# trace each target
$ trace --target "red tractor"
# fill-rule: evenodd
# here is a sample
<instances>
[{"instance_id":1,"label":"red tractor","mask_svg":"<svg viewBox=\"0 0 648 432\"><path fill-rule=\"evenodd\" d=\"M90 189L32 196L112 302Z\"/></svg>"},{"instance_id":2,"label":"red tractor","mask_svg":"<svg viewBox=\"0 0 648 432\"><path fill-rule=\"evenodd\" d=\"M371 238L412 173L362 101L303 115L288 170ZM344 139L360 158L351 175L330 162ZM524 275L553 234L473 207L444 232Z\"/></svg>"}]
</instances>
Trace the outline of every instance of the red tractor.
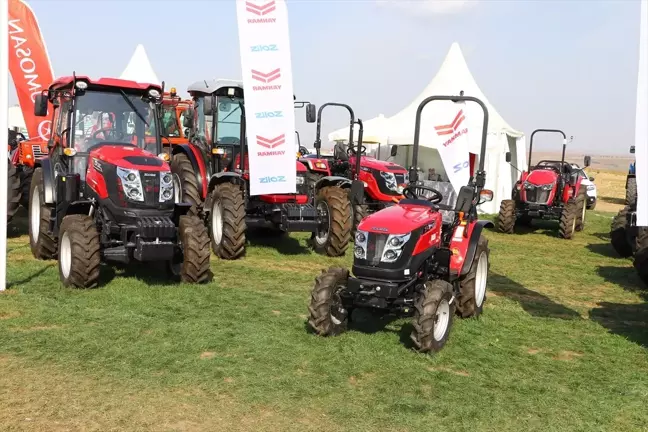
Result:
<instances>
[{"instance_id":1,"label":"red tractor","mask_svg":"<svg viewBox=\"0 0 648 432\"><path fill-rule=\"evenodd\" d=\"M529 155L529 171L523 171L512 192L512 200L502 200L498 220L498 231L509 234L514 232L516 225L530 225L533 219L559 220L559 231L562 238L571 239L576 231L582 231L584 227L587 198L587 192L585 187L581 187L582 178L577 170L569 163L565 162L565 155L567 140L565 133L560 130L548 129L539 129L532 132L530 140ZM560 133L563 137L562 160L542 160L533 167L531 163L534 136L540 132ZM585 167L590 166L590 157L585 157ZM511 163L511 155L509 151L506 155L506 161Z\"/></svg>"},{"instance_id":2,"label":"red tractor","mask_svg":"<svg viewBox=\"0 0 648 432\"><path fill-rule=\"evenodd\" d=\"M172 276L179 276L184 282L201 283L211 281L209 242L207 230L199 218L187 215L190 205L175 204L172 174L161 146L159 112L162 101L162 89L157 85L110 78L93 79L74 75L55 80L46 92L36 95L34 113L41 118L47 115L48 101L53 104L51 137L48 143L49 155L37 160L30 187L29 214L29 234L32 253L38 259L58 259L59 274L63 285L81 288L95 287L98 283L101 261L111 261L125 263L132 261L164 263Z\"/></svg>"},{"instance_id":3,"label":"red tractor","mask_svg":"<svg viewBox=\"0 0 648 432\"><path fill-rule=\"evenodd\" d=\"M171 166L180 196L176 199L191 204L194 212L204 218L208 224L214 252L223 259L236 259L244 254L247 229L251 227L268 228L272 234L299 231L312 233L312 245L316 251L331 256L343 256L351 238L351 209L347 191L352 182L342 177L324 176L311 188L306 178L307 170L303 163L296 161L296 193L249 196L249 167L247 153L243 86L241 82L226 80L199 81L188 88L194 102L194 109L185 113L185 127L190 128L190 144L174 146ZM315 106L309 103L306 107L307 122L315 122ZM284 115L280 112L264 112L257 115L269 116ZM271 164L273 151L292 151L279 149L266 152Z\"/></svg>"},{"instance_id":4,"label":"red tractor","mask_svg":"<svg viewBox=\"0 0 648 432\"><path fill-rule=\"evenodd\" d=\"M435 352L441 349L447 341L455 309L463 318L481 315L485 301L489 264L488 240L481 234L484 227L493 226L491 222L478 220L477 205L493 199L493 192L483 189L485 182L484 166L488 120L488 109L479 99L467 96L431 96L422 101L418 108L416 116L412 166L409 173L410 182L403 192L405 197L396 204L372 214L362 220L355 235L354 261L351 276L347 269L336 267L329 268L316 278L310 301L308 323L315 333L322 336L336 335L345 330L355 308L367 308L390 313L399 313L414 316L414 329L410 337L420 352ZM418 183L417 164L422 110L431 101L470 101L479 104L484 111L483 132L478 172L460 191L454 205L441 204L444 198L441 192Z\"/></svg>"},{"instance_id":5,"label":"red tractor","mask_svg":"<svg viewBox=\"0 0 648 432\"><path fill-rule=\"evenodd\" d=\"M16 131L9 129L8 132L8 167L7 190L7 222L11 221L20 205L22 193L21 188L21 182L20 173L16 167L18 160L19 149L18 148L20 142L25 141L24 135Z\"/></svg>"}]
</instances>

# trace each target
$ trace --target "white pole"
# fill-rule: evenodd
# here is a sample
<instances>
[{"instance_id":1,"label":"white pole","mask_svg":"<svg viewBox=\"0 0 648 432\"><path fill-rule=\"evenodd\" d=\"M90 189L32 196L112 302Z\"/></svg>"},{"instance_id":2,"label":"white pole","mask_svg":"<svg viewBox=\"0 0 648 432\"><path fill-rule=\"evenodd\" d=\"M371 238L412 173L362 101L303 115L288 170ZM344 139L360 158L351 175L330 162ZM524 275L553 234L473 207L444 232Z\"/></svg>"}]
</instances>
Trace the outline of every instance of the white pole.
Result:
<instances>
[{"instance_id":1,"label":"white pole","mask_svg":"<svg viewBox=\"0 0 648 432\"><path fill-rule=\"evenodd\" d=\"M8 52L7 47L9 46L8 33L8 2L1 1L0 12L0 133L7 137L8 123L7 115L8 107ZM4 182L0 182L0 291L4 291L6 287L7 234L7 196L8 156L3 154L0 158L0 179L5 180ZM7 152L6 148L2 151Z\"/></svg>"},{"instance_id":2,"label":"white pole","mask_svg":"<svg viewBox=\"0 0 648 432\"><path fill-rule=\"evenodd\" d=\"M637 197L637 226L648 227L648 53L648 0L642 0L640 10L640 28L638 81L637 86L635 146Z\"/></svg>"}]
</instances>

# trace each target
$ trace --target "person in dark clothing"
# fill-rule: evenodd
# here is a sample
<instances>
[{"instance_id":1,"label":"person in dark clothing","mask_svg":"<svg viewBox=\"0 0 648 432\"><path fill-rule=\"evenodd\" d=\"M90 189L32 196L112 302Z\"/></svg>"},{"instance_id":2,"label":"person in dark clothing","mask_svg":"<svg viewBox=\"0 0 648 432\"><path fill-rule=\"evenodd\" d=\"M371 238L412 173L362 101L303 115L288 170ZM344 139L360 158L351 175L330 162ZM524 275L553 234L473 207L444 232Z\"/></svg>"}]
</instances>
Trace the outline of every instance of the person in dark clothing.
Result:
<instances>
[{"instance_id":1,"label":"person in dark clothing","mask_svg":"<svg viewBox=\"0 0 648 432\"><path fill-rule=\"evenodd\" d=\"M334 149L334 159L337 160L348 162L349 158L347 152L347 146L343 141L339 141L335 144Z\"/></svg>"}]
</instances>

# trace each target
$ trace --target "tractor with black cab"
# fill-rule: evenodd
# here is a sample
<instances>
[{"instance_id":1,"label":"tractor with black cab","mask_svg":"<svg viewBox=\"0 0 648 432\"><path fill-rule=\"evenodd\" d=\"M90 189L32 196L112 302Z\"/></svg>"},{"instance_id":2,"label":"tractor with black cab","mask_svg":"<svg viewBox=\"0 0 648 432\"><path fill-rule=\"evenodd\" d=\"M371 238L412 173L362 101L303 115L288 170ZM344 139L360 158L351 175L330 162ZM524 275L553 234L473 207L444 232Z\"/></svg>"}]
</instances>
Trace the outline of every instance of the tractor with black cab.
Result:
<instances>
[{"instance_id":1,"label":"tractor with black cab","mask_svg":"<svg viewBox=\"0 0 648 432\"><path fill-rule=\"evenodd\" d=\"M571 164L565 161L565 154L568 141L564 131L552 129L537 129L532 132L529 147L528 171L522 171L520 178L515 184L512 193L512 199L501 201L497 227L500 232L510 234L514 232L517 225L530 226L533 219L552 220L558 220L560 236L565 239L571 239L576 231L584 230L587 199L587 192L585 187L581 187L582 178L578 170L573 168ZM557 133L563 136L562 156L561 160L542 160L533 166L532 161L533 142L535 135L540 132L551 133ZM588 155L585 159L584 167L589 167L591 159ZM511 163L511 153L506 152L506 162Z\"/></svg>"},{"instance_id":2,"label":"tractor with black cab","mask_svg":"<svg viewBox=\"0 0 648 432\"><path fill-rule=\"evenodd\" d=\"M488 111L483 102L475 97L463 96L431 96L421 101L416 114L412 164L409 173L410 182L403 191L405 197L395 204L373 213L361 221L355 234L354 260L351 272L347 268L331 267L316 277L310 300L308 324L315 333L321 336L337 335L345 330L355 309L363 308L385 313L413 316L413 330L410 337L419 352L437 352L444 346L448 339L455 311L462 317L476 317L482 313L486 294L489 265L489 252L488 241L482 234L483 227L493 226L492 222L478 219L477 206L494 198L492 191L484 189L485 179L484 165L488 122ZM441 204L446 199L441 192L419 182L417 169L422 111L427 104L434 101L478 103L484 112L479 169L460 190L455 204Z\"/></svg>"},{"instance_id":3,"label":"tractor with black cab","mask_svg":"<svg viewBox=\"0 0 648 432\"><path fill-rule=\"evenodd\" d=\"M351 209L347 191L352 183L344 177L324 176L311 186L306 178L307 170L303 163L296 161L296 193L250 195L249 145L246 137L244 91L242 82L227 80L203 80L192 85L187 89L193 99L193 109L185 113L184 126L190 128L190 144L174 146L171 165L178 192L177 200L191 204L193 211L207 222L214 253L223 259L237 259L245 253L247 228L261 228L272 234L291 232L312 232L311 244L316 251L331 256L343 256L351 239ZM293 149L285 149L285 136L274 137L254 137L257 155L272 163L273 158ZM315 122L315 105L306 104L306 117L308 122ZM260 115L281 115L275 112L260 113ZM267 177L266 181L279 181L273 177Z\"/></svg>"},{"instance_id":4,"label":"tractor with black cab","mask_svg":"<svg viewBox=\"0 0 648 432\"><path fill-rule=\"evenodd\" d=\"M32 254L39 259L58 259L60 279L65 286L88 288L98 285L101 262L108 261L126 264L133 261L162 263L171 275L191 284L211 281L209 242L207 230L199 218L187 214L190 206L175 203L171 170L162 151L159 112L162 101L162 88L158 85L111 78L94 79L73 75L56 79L45 92L36 95L34 113L38 117L48 116L48 100L53 105L51 134L48 155L37 160L30 187L29 212L29 235Z\"/></svg>"}]
</instances>

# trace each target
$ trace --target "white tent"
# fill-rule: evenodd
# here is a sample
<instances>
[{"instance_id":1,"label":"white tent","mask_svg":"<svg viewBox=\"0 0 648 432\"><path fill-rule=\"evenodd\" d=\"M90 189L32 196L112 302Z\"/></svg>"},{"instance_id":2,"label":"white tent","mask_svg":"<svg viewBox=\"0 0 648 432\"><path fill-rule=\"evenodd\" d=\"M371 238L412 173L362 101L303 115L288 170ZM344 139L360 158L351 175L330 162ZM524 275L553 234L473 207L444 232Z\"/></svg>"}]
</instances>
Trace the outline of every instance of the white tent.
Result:
<instances>
[{"instance_id":1,"label":"white tent","mask_svg":"<svg viewBox=\"0 0 648 432\"><path fill-rule=\"evenodd\" d=\"M162 84L158 78L152 67L143 45L138 44L127 66L119 78L123 79L144 83Z\"/></svg>"},{"instance_id":2,"label":"white tent","mask_svg":"<svg viewBox=\"0 0 648 432\"><path fill-rule=\"evenodd\" d=\"M19 131L26 135L27 134L26 125L22 113L21 109L19 105L15 105L8 108L8 127L12 129L18 127Z\"/></svg>"},{"instance_id":3,"label":"white tent","mask_svg":"<svg viewBox=\"0 0 648 432\"><path fill-rule=\"evenodd\" d=\"M501 200L510 198L513 185L518 177L518 172L504 160L506 152L511 152L512 163L520 169L526 168L526 145L523 133L511 128L488 101L478 86L469 70L458 43L453 43L437 74L423 91L406 107L394 116L375 122L371 119L365 123L364 136L377 137L384 149L392 145L411 146L413 142L415 119L417 108L424 99L433 95L458 95L462 90L465 95L479 98L487 106L489 117L486 158L485 156L486 188L494 191L494 201L481 206L481 211L494 214L498 211ZM447 178L438 153L435 148L434 125L451 123L458 107L451 102L430 102L423 111L418 165L425 172L430 168L435 168L436 172ZM481 134L483 115L480 106L469 102L461 107L465 112L469 130L469 140L470 152L478 155L480 151ZM394 161L408 166L411 159L411 147L400 149ZM328 138L348 136L348 127L331 133ZM382 150L381 159L387 158L389 152Z\"/></svg>"}]
</instances>

